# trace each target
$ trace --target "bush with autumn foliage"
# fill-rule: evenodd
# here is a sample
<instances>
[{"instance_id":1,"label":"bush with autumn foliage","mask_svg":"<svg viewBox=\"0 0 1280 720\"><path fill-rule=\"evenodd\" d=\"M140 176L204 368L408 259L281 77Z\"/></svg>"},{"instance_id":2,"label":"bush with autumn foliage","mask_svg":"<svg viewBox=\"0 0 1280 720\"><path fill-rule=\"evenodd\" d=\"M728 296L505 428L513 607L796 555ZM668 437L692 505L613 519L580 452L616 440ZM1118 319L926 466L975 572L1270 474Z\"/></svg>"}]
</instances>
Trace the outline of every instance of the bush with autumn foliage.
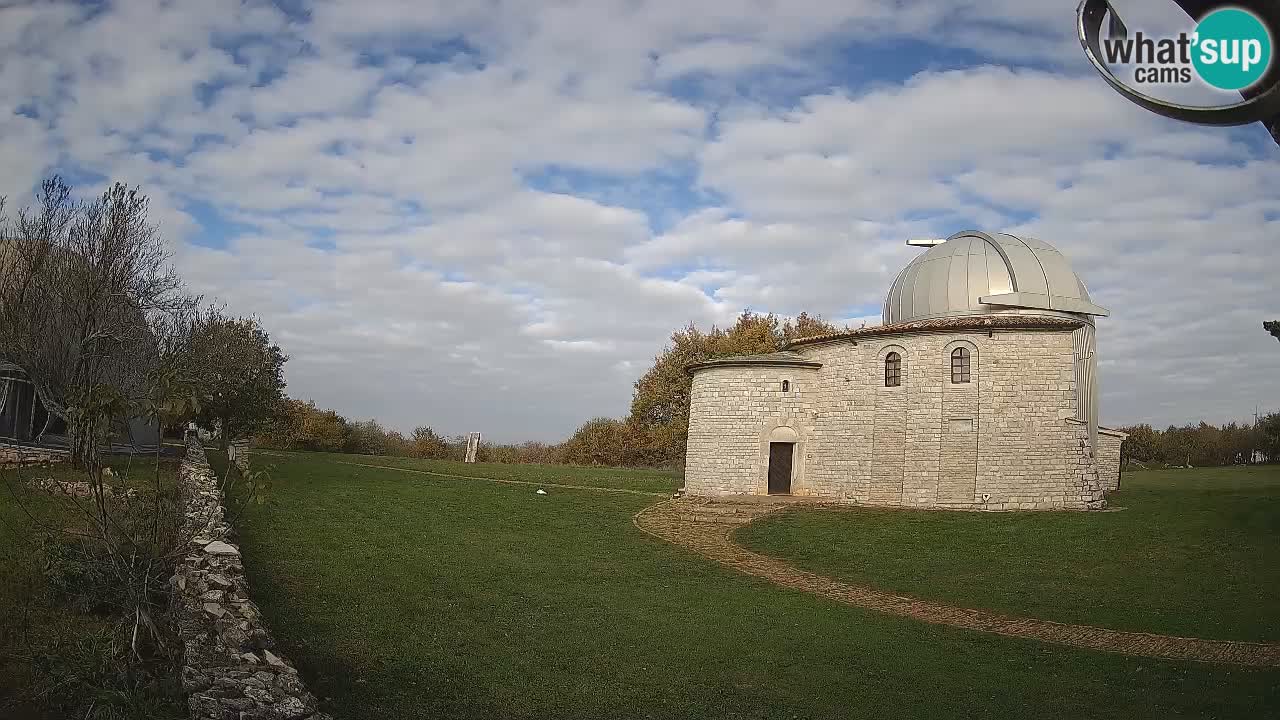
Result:
<instances>
[{"instance_id":1,"label":"bush with autumn foliage","mask_svg":"<svg viewBox=\"0 0 1280 720\"><path fill-rule=\"evenodd\" d=\"M418 426L408 437L398 431L385 428L377 420L353 421L330 409L320 409L314 402L285 398L275 420L266 431L254 438L254 445L262 448L393 456L462 461L465 455L466 436L445 437L426 426ZM518 463L559 463L559 446L533 442L519 444L497 445L482 442L476 458L483 462Z\"/></svg>"}]
</instances>

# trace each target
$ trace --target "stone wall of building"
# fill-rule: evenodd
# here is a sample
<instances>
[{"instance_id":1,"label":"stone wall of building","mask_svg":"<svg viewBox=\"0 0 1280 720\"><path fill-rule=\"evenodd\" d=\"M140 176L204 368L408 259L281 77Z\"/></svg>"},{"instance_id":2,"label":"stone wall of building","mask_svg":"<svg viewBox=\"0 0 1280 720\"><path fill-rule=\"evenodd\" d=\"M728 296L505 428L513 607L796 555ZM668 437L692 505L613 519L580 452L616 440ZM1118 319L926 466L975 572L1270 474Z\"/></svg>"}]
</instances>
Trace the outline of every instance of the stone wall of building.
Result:
<instances>
[{"instance_id":1,"label":"stone wall of building","mask_svg":"<svg viewBox=\"0 0 1280 720\"><path fill-rule=\"evenodd\" d=\"M1102 429L1099 433L1099 447L1097 460L1099 479L1104 491L1114 491L1119 489L1120 476L1121 448L1123 442L1127 435L1114 430Z\"/></svg>"},{"instance_id":2,"label":"stone wall of building","mask_svg":"<svg viewBox=\"0 0 1280 720\"><path fill-rule=\"evenodd\" d=\"M815 369L799 367L709 367L696 373L692 381L690 422L685 474L685 491L694 495L763 494L767 492L768 438L779 427L791 428L799 439L793 467L793 493L807 495L804 448L814 428L814 409L818 392ZM782 391L783 380L788 382L788 391Z\"/></svg>"},{"instance_id":3,"label":"stone wall of building","mask_svg":"<svg viewBox=\"0 0 1280 720\"><path fill-rule=\"evenodd\" d=\"M1088 450L1088 427L1071 421L1077 415L1073 340L1070 330L1003 330L988 332L919 332L801 346L794 351L823 364L809 375L799 386L808 391L801 406L787 407L767 391L784 376L778 370L732 367L702 369L695 373L685 489L692 494L766 491L767 461L754 443L772 425L787 421L787 413L804 415L804 469L793 484L792 493L862 503L983 510L1091 508L1103 503L1096 465ZM970 351L971 383L951 383L951 352L959 346ZM902 357L901 386L884 387L884 357L893 351Z\"/></svg>"},{"instance_id":4,"label":"stone wall of building","mask_svg":"<svg viewBox=\"0 0 1280 720\"><path fill-rule=\"evenodd\" d=\"M178 612L178 633L184 654L181 675L192 720L329 720L328 716L318 711L317 699L306 689L294 667L279 653L257 606L249 597L249 588L238 548L230 542L232 529L226 520L221 489L205 458L199 439L192 435L179 475L187 518L183 537L191 537L190 550L171 579Z\"/></svg>"}]
</instances>

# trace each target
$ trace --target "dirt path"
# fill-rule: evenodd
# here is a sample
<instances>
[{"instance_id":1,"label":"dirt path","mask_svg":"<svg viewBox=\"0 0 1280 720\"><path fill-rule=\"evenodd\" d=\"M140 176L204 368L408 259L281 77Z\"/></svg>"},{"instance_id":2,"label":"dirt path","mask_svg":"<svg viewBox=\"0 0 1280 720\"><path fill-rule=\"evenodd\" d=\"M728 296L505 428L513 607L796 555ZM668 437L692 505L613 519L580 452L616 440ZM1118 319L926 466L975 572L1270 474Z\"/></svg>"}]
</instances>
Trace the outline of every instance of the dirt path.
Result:
<instances>
[{"instance_id":1,"label":"dirt path","mask_svg":"<svg viewBox=\"0 0 1280 720\"><path fill-rule=\"evenodd\" d=\"M732 530L780 506L765 508L742 517L745 522L707 522L694 520L687 501L673 500L649 506L635 515L634 524L643 531L674 544L683 546L740 572L766 579L777 585L808 592L830 600L929 623L1077 647L1144 657L1261 666L1280 666L1280 644L1198 639L1109 629L1026 618L1009 617L987 611L956 607L894 594L829 578L796 568L782 560L754 553L731 541Z\"/></svg>"}]
</instances>

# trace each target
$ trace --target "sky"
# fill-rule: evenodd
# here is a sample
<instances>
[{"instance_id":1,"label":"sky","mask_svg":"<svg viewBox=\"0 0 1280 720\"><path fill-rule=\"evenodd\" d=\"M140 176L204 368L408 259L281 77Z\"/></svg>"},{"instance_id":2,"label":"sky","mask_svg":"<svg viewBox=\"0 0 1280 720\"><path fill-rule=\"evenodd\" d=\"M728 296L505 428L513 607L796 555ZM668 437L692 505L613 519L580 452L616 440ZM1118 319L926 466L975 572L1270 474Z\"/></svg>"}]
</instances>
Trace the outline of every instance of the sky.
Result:
<instances>
[{"instance_id":1,"label":"sky","mask_svg":"<svg viewBox=\"0 0 1280 720\"><path fill-rule=\"evenodd\" d=\"M1260 127L1202 128L1159 118L1121 99L1089 67L1074 36L1075 2L862 0L607 0L540 2L134 0L87 4L0 0L0 191L13 207L27 204L41 178L56 171L89 194L116 180L143 187L177 267L194 289L260 321L291 357L285 370L290 395L404 431L423 424L452 435L477 430L494 441L561 440L588 417L625 415L635 382L678 326L728 324L744 309L873 325L893 277L918 251L904 241L974 229L1032 235L1058 247L1111 315L1097 322L1103 424L1221 422L1280 408L1280 344L1261 329L1263 319L1280 319L1280 151ZM1116 2L1131 29L1171 27L1183 21L1168 0Z\"/></svg>"}]
</instances>

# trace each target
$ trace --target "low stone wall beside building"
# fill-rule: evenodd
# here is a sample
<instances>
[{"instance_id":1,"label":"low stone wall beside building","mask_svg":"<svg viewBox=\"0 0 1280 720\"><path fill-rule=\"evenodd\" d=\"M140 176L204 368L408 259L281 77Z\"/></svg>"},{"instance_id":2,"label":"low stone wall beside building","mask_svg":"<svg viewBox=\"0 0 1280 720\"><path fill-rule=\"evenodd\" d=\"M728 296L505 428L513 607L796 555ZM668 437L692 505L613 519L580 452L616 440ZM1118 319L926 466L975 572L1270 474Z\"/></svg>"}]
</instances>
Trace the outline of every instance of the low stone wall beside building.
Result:
<instances>
[{"instance_id":1,"label":"low stone wall beside building","mask_svg":"<svg viewBox=\"0 0 1280 720\"><path fill-rule=\"evenodd\" d=\"M228 457L230 461L234 463L241 472L248 473L250 469L249 451L250 445L250 440L244 439L228 442Z\"/></svg>"},{"instance_id":2,"label":"low stone wall beside building","mask_svg":"<svg viewBox=\"0 0 1280 720\"><path fill-rule=\"evenodd\" d=\"M0 444L0 467L47 464L66 461L69 456L68 450L8 444Z\"/></svg>"},{"instance_id":3,"label":"low stone wall beside building","mask_svg":"<svg viewBox=\"0 0 1280 720\"><path fill-rule=\"evenodd\" d=\"M221 489L197 438L192 437L179 473L187 519L183 537L191 537L190 550L171 579L178 611L178 634L184 651L182 681L192 720L330 720L319 710L316 698L306 689L295 668L279 653L258 609L249 596L249 588L238 547L229 542L233 530L227 522Z\"/></svg>"},{"instance_id":4,"label":"low stone wall beside building","mask_svg":"<svg viewBox=\"0 0 1280 720\"><path fill-rule=\"evenodd\" d=\"M1100 428L1098 438L1098 449L1097 462L1100 482L1104 491L1114 491L1119 489L1121 456L1122 445L1128 434L1107 428Z\"/></svg>"}]
</instances>

